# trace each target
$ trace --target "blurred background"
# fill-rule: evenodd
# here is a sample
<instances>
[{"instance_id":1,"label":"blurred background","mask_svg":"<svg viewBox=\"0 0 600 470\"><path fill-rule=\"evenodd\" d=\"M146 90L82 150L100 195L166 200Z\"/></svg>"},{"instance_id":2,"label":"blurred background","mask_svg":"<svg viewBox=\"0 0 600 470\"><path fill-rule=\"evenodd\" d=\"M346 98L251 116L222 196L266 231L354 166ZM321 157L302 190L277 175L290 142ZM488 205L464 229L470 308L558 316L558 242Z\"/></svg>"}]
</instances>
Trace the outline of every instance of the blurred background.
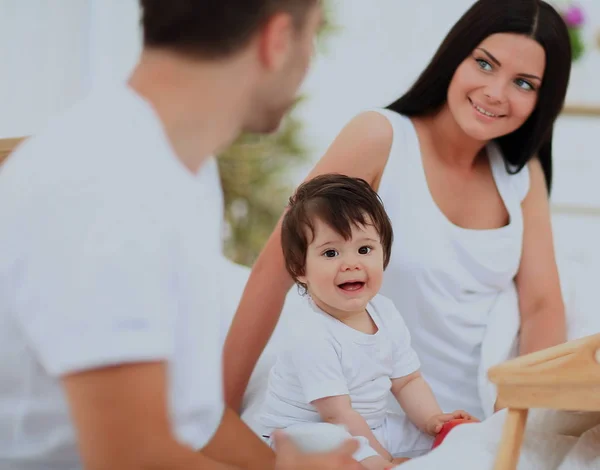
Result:
<instances>
[{"instance_id":1,"label":"blurred background","mask_svg":"<svg viewBox=\"0 0 600 470\"><path fill-rule=\"evenodd\" d=\"M362 110L387 105L406 90L425 66L449 29L471 4L473 0L327 0L326 5L331 26L322 35L312 69L301 91L301 99L278 134L265 138L243 136L234 146L205 168L202 177L210 183L218 216L223 219L224 248L227 256L236 263L251 265L280 214L290 194L347 121ZM0 101L3 111L0 115L0 138L27 136L43 128L52 115L68 107L92 88L125 80L140 53L139 11L137 0L0 0ZM554 230L559 258L580 268L561 270L561 276L580 276L574 282L592 283L600 269L600 162L598 149L600 127L600 0L555 0L554 4L563 12L571 27L574 51L576 55L565 113L559 119L555 133L555 181L552 196Z\"/></svg>"}]
</instances>

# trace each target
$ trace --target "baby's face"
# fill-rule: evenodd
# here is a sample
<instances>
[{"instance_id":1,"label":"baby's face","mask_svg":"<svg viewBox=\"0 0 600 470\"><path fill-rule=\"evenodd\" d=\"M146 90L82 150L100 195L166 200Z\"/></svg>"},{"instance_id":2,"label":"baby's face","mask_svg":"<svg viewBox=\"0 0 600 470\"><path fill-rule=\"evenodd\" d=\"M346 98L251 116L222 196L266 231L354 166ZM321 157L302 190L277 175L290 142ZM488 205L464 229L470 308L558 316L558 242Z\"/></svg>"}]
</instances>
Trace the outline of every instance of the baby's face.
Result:
<instances>
[{"instance_id":1,"label":"baby's face","mask_svg":"<svg viewBox=\"0 0 600 470\"><path fill-rule=\"evenodd\" d=\"M298 279L307 285L309 293L317 305L326 312L337 318L341 318L358 311L364 310L367 304L379 291L382 283L384 254L378 233L372 225L358 227L353 225L351 240L346 240L328 225L317 219L315 226L314 238L307 249L305 275Z\"/></svg>"}]
</instances>

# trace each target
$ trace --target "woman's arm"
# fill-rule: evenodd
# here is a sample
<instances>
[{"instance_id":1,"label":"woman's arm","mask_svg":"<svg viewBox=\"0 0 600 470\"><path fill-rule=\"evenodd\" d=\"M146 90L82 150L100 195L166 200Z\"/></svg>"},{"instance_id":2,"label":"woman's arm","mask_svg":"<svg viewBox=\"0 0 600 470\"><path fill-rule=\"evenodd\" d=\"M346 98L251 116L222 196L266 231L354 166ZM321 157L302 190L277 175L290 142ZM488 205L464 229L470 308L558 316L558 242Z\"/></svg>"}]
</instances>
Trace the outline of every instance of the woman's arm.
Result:
<instances>
[{"instance_id":1,"label":"woman's arm","mask_svg":"<svg viewBox=\"0 0 600 470\"><path fill-rule=\"evenodd\" d=\"M521 319L519 354L526 354L562 343L566 341L566 321L553 242L549 202L543 173L539 160L535 159L529 164L530 178L530 189L522 205L524 224L523 251L521 262L516 278L516 284L519 296L519 304Z\"/></svg>"},{"instance_id":2,"label":"woman's arm","mask_svg":"<svg viewBox=\"0 0 600 470\"><path fill-rule=\"evenodd\" d=\"M293 283L285 268L280 239L280 221L254 265L226 340L224 350L224 383L227 404L234 410L240 410L245 390L254 367L276 325L282 310L286 295ZM324 156L309 175L307 179L326 173L339 173L362 178L376 188L388 158L393 138L393 131L390 123L384 116L375 112L367 112L356 117L345 127Z\"/></svg>"},{"instance_id":3,"label":"woman's arm","mask_svg":"<svg viewBox=\"0 0 600 470\"><path fill-rule=\"evenodd\" d=\"M390 462L392 461L392 456L377 439L363 417L352 408L351 401L349 395L342 395L323 398L316 400L311 403L316 408L324 422L339 425L344 425L349 433L353 436L363 436L368 440L370 445L381 457Z\"/></svg>"}]
</instances>

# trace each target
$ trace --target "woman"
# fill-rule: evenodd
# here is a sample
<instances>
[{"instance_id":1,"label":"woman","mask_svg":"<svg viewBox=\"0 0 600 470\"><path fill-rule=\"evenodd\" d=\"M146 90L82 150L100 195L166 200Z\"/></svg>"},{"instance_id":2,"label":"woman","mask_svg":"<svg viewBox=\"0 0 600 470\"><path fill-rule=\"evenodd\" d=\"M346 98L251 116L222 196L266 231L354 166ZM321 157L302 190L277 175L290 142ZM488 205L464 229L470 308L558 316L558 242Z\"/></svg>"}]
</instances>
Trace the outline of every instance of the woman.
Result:
<instances>
[{"instance_id":1,"label":"woman","mask_svg":"<svg viewBox=\"0 0 600 470\"><path fill-rule=\"evenodd\" d=\"M308 178L331 171L364 178L378 191L393 223L395 242L381 293L393 300L408 325L426 377L444 409L464 409L481 419L485 416L476 381L481 363L481 348L491 312L499 297L512 290L518 295L514 315L520 314L519 353L524 354L564 342L566 334L564 311L554 253L548 199L552 176L552 128L564 102L570 74L571 56L568 32L559 14L543 0L480 0L457 22L411 90L386 109L362 113L353 119L341 132ZM274 327L292 281L285 271L277 226L254 267L227 340L225 354L227 397L231 406L238 407L250 372Z\"/></svg>"}]
</instances>

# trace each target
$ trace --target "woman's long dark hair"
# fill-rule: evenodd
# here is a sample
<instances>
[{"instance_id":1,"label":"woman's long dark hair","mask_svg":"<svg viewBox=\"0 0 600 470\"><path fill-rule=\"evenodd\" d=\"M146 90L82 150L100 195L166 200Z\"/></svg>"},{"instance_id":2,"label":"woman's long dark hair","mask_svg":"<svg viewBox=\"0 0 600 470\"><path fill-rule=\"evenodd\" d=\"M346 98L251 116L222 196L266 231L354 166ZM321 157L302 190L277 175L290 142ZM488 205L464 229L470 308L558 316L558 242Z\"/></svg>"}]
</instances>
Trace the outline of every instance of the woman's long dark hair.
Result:
<instances>
[{"instance_id":1,"label":"woman's long dark hair","mask_svg":"<svg viewBox=\"0 0 600 470\"><path fill-rule=\"evenodd\" d=\"M546 55L546 67L536 107L531 115L520 128L509 134L496 139L501 148L508 170L513 173L519 172L537 154L543 169L549 192L552 184L552 135L554 123L563 106L569 81L572 57L568 30L562 18L553 7L541 0L479 0L469 9L450 31L427 67L407 93L387 108L407 116L421 116L435 113L446 103L448 89L453 76L458 67L485 38L496 33L513 33L525 35L534 39L544 48Z\"/></svg>"}]
</instances>

